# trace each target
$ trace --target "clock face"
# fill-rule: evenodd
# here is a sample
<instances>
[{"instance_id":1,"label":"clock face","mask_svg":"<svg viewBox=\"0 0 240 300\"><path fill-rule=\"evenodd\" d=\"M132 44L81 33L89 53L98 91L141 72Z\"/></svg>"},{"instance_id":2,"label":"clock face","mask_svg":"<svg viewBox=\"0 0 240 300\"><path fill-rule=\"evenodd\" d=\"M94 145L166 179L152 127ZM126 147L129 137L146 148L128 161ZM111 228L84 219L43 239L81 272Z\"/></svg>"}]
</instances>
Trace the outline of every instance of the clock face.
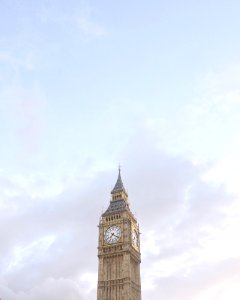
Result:
<instances>
[{"instance_id":1,"label":"clock face","mask_svg":"<svg viewBox=\"0 0 240 300\"><path fill-rule=\"evenodd\" d=\"M134 247L138 247L139 245L139 241L138 234L136 230L133 230L132 233L132 244Z\"/></svg>"},{"instance_id":2,"label":"clock face","mask_svg":"<svg viewBox=\"0 0 240 300\"><path fill-rule=\"evenodd\" d=\"M105 241L109 244L111 244L115 243L120 239L121 235L121 228L118 226L114 225L110 227L105 231L104 237Z\"/></svg>"}]
</instances>

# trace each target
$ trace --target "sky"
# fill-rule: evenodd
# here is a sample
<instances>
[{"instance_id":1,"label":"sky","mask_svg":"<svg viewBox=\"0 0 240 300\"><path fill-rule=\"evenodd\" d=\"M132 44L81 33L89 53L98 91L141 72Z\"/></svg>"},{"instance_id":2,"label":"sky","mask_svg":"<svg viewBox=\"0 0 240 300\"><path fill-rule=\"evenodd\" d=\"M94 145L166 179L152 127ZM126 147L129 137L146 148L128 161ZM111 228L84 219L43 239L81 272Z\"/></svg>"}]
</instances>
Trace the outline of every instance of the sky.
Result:
<instances>
[{"instance_id":1,"label":"sky","mask_svg":"<svg viewBox=\"0 0 240 300\"><path fill-rule=\"evenodd\" d=\"M111 190L116 181L120 164L124 183L129 195L130 207L138 219L141 232L141 267L142 299L195 300L240 300L240 187L238 179L240 175L240 41L239 1L229 0L138 1L80 0L0 0L0 252L0 300L96 300L98 259L97 261L98 224L101 213L108 208Z\"/></svg>"}]
</instances>

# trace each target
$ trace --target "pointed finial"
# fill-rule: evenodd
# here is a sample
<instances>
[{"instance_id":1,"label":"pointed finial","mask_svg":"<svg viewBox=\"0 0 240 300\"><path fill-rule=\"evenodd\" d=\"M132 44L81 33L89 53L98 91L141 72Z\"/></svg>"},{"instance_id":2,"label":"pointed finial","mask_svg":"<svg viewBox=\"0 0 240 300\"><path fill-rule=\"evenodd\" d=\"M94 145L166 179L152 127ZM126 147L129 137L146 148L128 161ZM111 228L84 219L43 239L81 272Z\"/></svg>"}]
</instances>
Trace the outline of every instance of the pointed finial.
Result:
<instances>
[{"instance_id":1,"label":"pointed finial","mask_svg":"<svg viewBox=\"0 0 240 300\"><path fill-rule=\"evenodd\" d=\"M124 187L123 184L121 177L121 167L119 163L119 165L118 172L119 170L117 181L111 193L119 192L120 191L124 191L126 192Z\"/></svg>"}]
</instances>

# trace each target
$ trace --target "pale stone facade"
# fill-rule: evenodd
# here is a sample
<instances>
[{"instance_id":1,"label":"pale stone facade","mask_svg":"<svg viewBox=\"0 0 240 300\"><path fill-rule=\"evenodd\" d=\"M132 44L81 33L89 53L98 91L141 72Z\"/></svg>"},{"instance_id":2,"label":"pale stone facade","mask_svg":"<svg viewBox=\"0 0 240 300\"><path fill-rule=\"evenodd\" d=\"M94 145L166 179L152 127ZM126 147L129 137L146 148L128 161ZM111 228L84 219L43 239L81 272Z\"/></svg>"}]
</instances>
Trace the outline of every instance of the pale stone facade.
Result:
<instances>
[{"instance_id":1,"label":"pale stone facade","mask_svg":"<svg viewBox=\"0 0 240 300\"><path fill-rule=\"evenodd\" d=\"M141 300L140 265L141 260L140 253L139 227L136 219L129 208L127 193L123 185L119 168L119 175L115 186L111 193L112 197L110 204L106 212L102 214L99 226L99 232L98 255L99 260L98 275L98 281L97 300Z\"/></svg>"}]
</instances>

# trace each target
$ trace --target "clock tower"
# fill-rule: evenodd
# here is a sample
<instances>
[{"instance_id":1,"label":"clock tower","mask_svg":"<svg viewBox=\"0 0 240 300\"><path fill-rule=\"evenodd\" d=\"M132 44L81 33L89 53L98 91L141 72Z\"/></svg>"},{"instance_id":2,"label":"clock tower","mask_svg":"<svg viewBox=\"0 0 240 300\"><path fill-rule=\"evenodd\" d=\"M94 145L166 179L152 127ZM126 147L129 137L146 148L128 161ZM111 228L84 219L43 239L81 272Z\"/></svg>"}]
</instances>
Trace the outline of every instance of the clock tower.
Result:
<instances>
[{"instance_id":1,"label":"clock tower","mask_svg":"<svg viewBox=\"0 0 240 300\"><path fill-rule=\"evenodd\" d=\"M141 300L140 264L141 260L140 253L139 227L136 218L129 209L128 195L123 185L123 184L119 167L119 172L117 181L111 193L111 200L108 208L101 216L99 227L98 258L99 258L98 279L97 300Z\"/></svg>"}]
</instances>

